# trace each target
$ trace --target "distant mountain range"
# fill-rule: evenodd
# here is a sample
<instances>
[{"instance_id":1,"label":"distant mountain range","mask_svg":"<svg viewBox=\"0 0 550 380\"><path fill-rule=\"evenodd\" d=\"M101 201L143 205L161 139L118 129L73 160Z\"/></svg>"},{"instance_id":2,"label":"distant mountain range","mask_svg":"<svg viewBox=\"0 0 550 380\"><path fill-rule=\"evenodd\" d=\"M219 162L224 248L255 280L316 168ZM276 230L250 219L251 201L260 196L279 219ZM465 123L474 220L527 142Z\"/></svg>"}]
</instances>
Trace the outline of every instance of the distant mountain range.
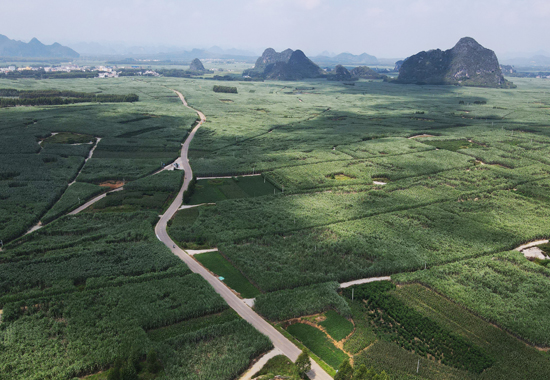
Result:
<instances>
[{"instance_id":1,"label":"distant mountain range","mask_svg":"<svg viewBox=\"0 0 550 380\"><path fill-rule=\"evenodd\" d=\"M32 39L28 44L20 41L12 40L3 35L0 35L0 56L5 57L43 58L77 58L81 55L69 47L60 45L58 42L51 45L45 45L35 38Z\"/></svg>"},{"instance_id":2,"label":"distant mountain range","mask_svg":"<svg viewBox=\"0 0 550 380\"><path fill-rule=\"evenodd\" d=\"M186 50L180 47L163 45L153 46L129 46L121 44L106 44L81 42L79 43L72 43L71 47L80 52L82 56L95 57L108 57L112 59L118 60L126 58L145 59L173 60L190 61L195 58L204 59L231 59L242 60L251 62L258 55L251 51L236 49L225 49L215 46L205 49L196 49Z\"/></svg>"},{"instance_id":3,"label":"distant mountain range","mask_svg":"<svg viewBox=\"0 0 550 380\"><path fill-rule=\"evenodd\" d=\"M543 55L536 55L529 58L521 57L506 59L502 61L503 64L512 65L518 67L550 67L550 57Z\"/></svg>"},{"instance_id":4,"label":"distant mountain range","mask_svg":"<svg viewBox=\"0 0 550 380\"><path fill-rule=\"evenodd\" d=\"M365 53L358 55L354 55L350 53L342 53L337 55L321 55L310 58L315 62L321 65L343 64L348 65L375 65L379 64L378 59L374 56Z\"/></svg>"}]
</instances>

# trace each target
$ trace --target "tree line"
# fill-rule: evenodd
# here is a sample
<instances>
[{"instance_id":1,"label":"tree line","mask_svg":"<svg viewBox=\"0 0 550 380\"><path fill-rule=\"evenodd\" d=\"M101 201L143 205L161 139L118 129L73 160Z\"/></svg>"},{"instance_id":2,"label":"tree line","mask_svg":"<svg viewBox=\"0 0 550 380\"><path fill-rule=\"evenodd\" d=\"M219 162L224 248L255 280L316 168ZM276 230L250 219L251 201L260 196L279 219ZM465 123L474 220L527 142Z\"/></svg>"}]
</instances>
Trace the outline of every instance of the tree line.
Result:
<instances>
[{"instance_id":1,"label":"tree line","mask_svg":"<svg viewBox=\"0 0 550 380\"><path fill-rule=\"evenodd\" d=\"M22 78L39 79L68 79L89 78L93 78L97 76L97 72L85 72L81 71L63 72L47 72L43 70L31 70L15 71L3 73L0 73L0 79L18 79Z\"/></svg>"},{"instance_id":2,"label":"tree line","mask_svg":"<svg viewBox=\"0 0 550 380\"><path fill-rule=\"evenodd\" d=\"M13 89L0 89L0 107L28 106L51 105L61 105L88 102L109 102L113 103L122 102L135 102L139 101L139 96L135 94L116 95L112 94L97 94L81 92L49 90L25 91L20 91Z\"/></svg>"},{"instance_id":3,"label":"tree line","mask_svg":"<svg viewBox=\"0 0 550 380\"><path fill-rule=\"evenodd\" d=\"M213 85L213 91L219 93L238 93L236 87L228 86Z\"/></svg>"}]
</instances>

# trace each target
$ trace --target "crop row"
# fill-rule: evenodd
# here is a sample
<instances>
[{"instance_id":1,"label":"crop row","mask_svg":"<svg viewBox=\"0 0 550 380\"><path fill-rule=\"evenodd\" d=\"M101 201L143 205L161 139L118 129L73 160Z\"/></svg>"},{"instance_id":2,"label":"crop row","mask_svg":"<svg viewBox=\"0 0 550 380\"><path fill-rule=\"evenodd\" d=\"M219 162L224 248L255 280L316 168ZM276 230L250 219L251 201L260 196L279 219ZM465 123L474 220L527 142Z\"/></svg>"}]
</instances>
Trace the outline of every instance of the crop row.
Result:
<instances>
[{"instance_id":1,"label":"crop row","mask_svg":"<svg viewBox=\"0 0 550 380\"><path fill-rule=\"evenodd\" d=\"M444 364L476 373L480 373L493 364L495 360L482 350L459 336L440 326L435 322L409 307L387 292L396 286L390 283L377 283L355 286L344 290L344 294L350 298L353 289L354 297L367 301L366 306L369 311L369 317L378 334L388 340L393 341L410 351L414 350L418 355L439 360Z\"/></svg>"}]
</instances>

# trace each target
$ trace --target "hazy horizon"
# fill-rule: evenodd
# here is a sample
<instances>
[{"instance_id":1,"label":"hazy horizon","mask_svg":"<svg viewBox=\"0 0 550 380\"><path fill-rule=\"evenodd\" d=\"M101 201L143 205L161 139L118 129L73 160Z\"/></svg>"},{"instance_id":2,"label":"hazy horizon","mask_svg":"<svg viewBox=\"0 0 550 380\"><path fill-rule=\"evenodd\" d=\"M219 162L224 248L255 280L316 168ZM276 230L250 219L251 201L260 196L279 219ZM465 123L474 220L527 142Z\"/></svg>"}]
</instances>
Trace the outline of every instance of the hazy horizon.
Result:
<instances>
[{"instance_id":1,"label":"hazy horizon","mask_svg":"<svg viewBox=\"0 0 550 380\"><path fill-rule=\"evenodd\" d=\"M173 50L199 48L207 49L214 46L247 50L257 55L269 46L281 51L286 48L301 49L309 55L317 55L324 51L335 53L349 52L355 54L367 53L382 58L406 57L423 50L451 48L461 37L470 36L502 57L511 57L515 54L531 54L550 51L550 42L541 38L549 32L550 3L541 0L509 1L481 1L466 0L459 3L448 0L419 0L415 1L395 0L384 2L350 0L342 4L333 0L238 0L230 3L213 0L195 1L160 0L153 3L140 0L121 0L115 3L103 1L93 2L58 0L44 8L37 0L21 0L4 4L0 19L0 33L17 40L28 41L34 37L47 44L57 42L69 46L96 43L105 46L164 48Z\"/></svg>"}]
</instances>

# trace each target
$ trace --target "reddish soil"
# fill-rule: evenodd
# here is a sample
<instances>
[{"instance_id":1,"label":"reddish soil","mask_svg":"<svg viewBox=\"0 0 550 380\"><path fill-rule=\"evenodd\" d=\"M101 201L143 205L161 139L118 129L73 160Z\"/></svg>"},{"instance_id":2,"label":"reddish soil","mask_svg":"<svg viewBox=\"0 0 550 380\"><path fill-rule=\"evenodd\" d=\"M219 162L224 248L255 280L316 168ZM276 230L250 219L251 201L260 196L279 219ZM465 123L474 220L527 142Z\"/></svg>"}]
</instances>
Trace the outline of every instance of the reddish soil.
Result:
<instances>
[{"instance_id":1,"label":"reddish soil","mask_svg":"<svg viewBox=\"0 0 550 380\"><path fill-rule=\"evenodd\" d=\"M99 184L99 186L106 187L110 188L111 190L124 186L125 182L121 181L107 181Z\"/></svg>"}]
</instances>

